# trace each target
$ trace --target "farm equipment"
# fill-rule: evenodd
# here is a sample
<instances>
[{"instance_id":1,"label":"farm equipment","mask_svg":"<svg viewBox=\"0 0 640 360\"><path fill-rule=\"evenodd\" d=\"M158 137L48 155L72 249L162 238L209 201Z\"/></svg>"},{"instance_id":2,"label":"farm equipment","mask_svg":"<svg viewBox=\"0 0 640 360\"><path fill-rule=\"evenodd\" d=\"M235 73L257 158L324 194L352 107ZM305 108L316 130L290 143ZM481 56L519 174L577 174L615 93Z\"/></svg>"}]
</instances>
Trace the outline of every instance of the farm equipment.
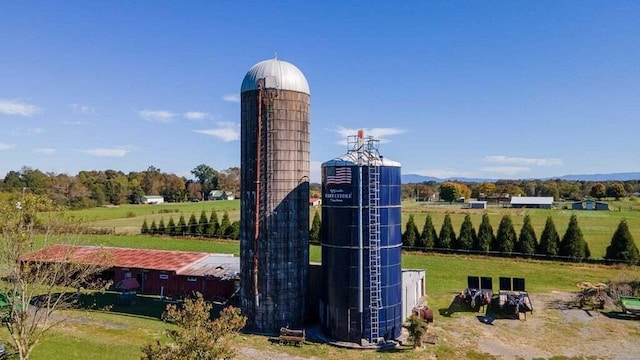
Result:
<instances>
[{"instance_id":1,"label":"farm equipment","mask_svg":"<svg viewBox=\"0 0 640 360\"><path fill-rule=\"evenodd\" d=\"M624 296L620 296L620 301L623 312L634 315L640 315L640 297Z\"/></svg>"},{"instance_id":2,"label":"farm equipment","mask_svg":"<svg viewBox=\"0 0 640 360\"><path fill-rule=\"evenodd\" d=\"M582 290L581 291L577 299L579 306L582 309L589 310L604 309L605 301L605 292L604 290L608 287L607 284L601 283L597 283L593 284L589 282L580 282L575 285Z\"/></svg>"},{"instance_id":3,"label":"farm equipment","mask_svg":"<svg viewBox=\"0 0 640 360\"><path fill-rule=\"evenodd\" d=\"M528 293L525 288L525 278L519 278L499 277L500 289L497 304L497 309L492 306L492 311L497 312L496 310L519 319L521 314L523 314L526 321L527 312L533 312L533 307Z\"/></svg>"},{"instance_id":4,"label":"farm equipment","mask_svg":"<svg viewBox=\"0 0 640 360\"><path fill-rule=\"evenodd\" d=\"M480 311L480 309L489 304L493 295L492 284L492 278L488 277L467 276L468 287L459 294L457 296L472 310L476 312Z\"/></svg>"}]
</instances>

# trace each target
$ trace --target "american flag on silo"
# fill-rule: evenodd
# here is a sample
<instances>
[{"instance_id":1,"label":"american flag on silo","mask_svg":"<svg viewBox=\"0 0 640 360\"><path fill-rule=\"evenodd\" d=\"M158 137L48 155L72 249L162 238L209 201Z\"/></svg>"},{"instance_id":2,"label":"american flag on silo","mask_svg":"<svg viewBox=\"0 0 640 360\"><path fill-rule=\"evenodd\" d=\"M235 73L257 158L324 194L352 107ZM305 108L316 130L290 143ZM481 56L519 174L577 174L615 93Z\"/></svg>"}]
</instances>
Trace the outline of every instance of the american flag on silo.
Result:
<instances>
[{"instance_id":1,"label":"american flag on silo","mask_svg":"<svg viewBox=\"0 0 640 360\"><path fill-rule=\"evenodd\" d=\"M326 175L326 185L337 184L351 184L351 167L328 167Z\"/></svg>"}]
</instances>

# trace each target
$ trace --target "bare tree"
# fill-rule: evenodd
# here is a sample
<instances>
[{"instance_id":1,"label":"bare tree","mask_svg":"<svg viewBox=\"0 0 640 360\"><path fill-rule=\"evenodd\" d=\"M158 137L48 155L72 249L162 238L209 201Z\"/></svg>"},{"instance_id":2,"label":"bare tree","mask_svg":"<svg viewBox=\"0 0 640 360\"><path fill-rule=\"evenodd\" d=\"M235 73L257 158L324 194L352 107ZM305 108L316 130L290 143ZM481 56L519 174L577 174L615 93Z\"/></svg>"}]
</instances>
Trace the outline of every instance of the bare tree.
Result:
<instances>
[{"instance_id":1,"label":"bare tree","mask_svg":"<svg viewBox=\"0 0 640 360\"><path fill-rule=\"evenodd\" d=\"M79 227L63 221L59 212L53 211L52 202L45 197L23 192L19 201L5 201L0 203L0 273L2 277L0 284L0 290L6 297L7 305L3 311L3 324L7 328L17 355L23 360L28 359L32 351L46 332L63 321L66 317L55 314L60 310L78 305L78 296L80 289L96 289L105 285L95 275L107 267L107 255L101 251L82 256L77 247L59 244L75 239L75 235L80 235ZM54 243L60 245L47 246Z\"/></svg>"}]
</instances>

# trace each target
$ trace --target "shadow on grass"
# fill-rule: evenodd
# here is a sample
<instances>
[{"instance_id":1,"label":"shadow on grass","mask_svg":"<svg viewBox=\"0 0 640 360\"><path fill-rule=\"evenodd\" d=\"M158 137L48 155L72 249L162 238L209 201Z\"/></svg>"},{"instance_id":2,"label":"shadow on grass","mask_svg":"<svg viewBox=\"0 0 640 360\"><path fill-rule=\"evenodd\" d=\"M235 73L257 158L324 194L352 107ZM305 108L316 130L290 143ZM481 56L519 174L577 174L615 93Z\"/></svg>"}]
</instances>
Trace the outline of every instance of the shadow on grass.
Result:
<instances>
[{"instance_id":1,"label":"shadow on grass","mask_svg":"<svg viewBox=\"0 0 640 360\"><path fill-rule=\"evenodd\" d=\"M439 309L439 315L449 317L453 314L457 312L478 312L480 308L476 309L473 308L460 297L460 295L456 295L453 299L451 303L449 304L448 308Z\"/></svg>"},{"instance_id":2,"label":"shadow on grass","mask_svg":"<svg viewBox=\"0 0 640 360\"><path fill-rule=\"evenodd\" d=\"M631 314L624 312L611 311L605 312L606 311L602 311L599 313L609 318L617 319L622 320L634 320L636 321L640 320L640 314Z\"/></svg>"},{"instance_id":3,"label":"shadow on grass","mask_svg":"<svg viewBox=\"0 0 640 360\"><path fill-rule=\"evenodd\" d=\"M167 303L162 301L157 297L153 297L142 295L137 295L134 301L128 304L122 303L119 299L120 293L107 291L103 293L81 294L79 300L78 307L82 309L106 312L110 312L119 314L144 317L149 318L160 319L163 312L165 311Z\"/></svg>"}]
</instances>

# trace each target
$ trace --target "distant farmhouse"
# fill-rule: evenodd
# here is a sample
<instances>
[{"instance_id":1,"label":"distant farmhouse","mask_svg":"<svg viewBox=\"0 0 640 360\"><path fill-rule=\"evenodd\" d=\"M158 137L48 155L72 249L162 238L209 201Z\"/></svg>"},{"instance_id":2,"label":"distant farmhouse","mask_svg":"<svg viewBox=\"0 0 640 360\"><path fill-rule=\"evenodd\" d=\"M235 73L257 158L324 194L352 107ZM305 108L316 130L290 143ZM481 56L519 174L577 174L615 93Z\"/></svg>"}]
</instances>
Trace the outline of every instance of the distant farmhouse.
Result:
<instances>
[{"instance_id":1,"label":"distant farmhouse","mask_svg":"<svg viewBox=\"0 0 640 360\"><path fill-rule=\"evenodd\" d=\"M607 202L592 200L594 199L585 199L581 201L572 202L572 209L575 210L609 210L609 205Z\"/></svg>"},{"instance_id":2,"label":"distant farmhouse","mask_svg":"<svg viewBox=\"0 0 640 360\"><path fill-rule=\"evenodd\" d=\"M214 190L212 190L209 194L208 199L211 200L234 200L235 198L234 193L230 191Z\"/></svg>"},{"instance_id":3,"label":"distant farmhouse","mask_svg":"<svg viewBox=\"0 0 640 360\"><path fill-rule=\"evenodd\" d=\"M309 199L309 205L312 206L320 206L322 202L323 201L319 198L311 197Z\"/></svg>"},{"instance_id":4,"label":"distant farmhouse","mask_svg":"<svg viewBox=\"0 0 640 360\"><path fill-rule=\"evenodd\" d=\"M139 202L142 204L160 204L164 203L164 197L159 195L146 195L148 196L144 196L140 197Z\"/></svg>"},{"instance_id":5,"label":"distant farmhouse","mask_svg":"<svg viewBox=\"0 0 640 360\"><path fill-rule=\"evenodd\" d=\"M553 205L554 197L512 197L510 203L512 208L530 208L551 209Z\"/></svg>"}]
</instances>

